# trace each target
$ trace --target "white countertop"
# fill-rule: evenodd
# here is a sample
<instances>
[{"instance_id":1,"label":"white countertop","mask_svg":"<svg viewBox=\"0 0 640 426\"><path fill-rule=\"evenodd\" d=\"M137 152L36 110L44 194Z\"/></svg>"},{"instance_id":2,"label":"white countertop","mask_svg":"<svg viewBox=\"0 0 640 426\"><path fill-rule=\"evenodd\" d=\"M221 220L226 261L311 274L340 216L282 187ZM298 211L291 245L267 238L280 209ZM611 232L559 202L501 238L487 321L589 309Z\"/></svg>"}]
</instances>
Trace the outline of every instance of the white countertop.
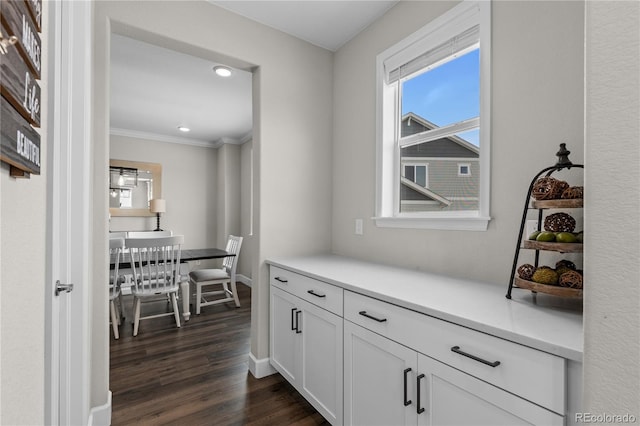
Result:
<instances>
[{"instance_id":1,"label":"white countertop","mask_svg":"<svg viewBox=\"0 0 640 426\"><path fill-rule=\"evenodd\" d=\"M316 256L296 257L268 260L267 263L365 295L476 330L528 346L572 360L581 362L583 353L582 300L574 300L539 294L535 301L531 291L513 289L511 301L506 298L507 286L455 278L366 262L336 255L318 255Z\"/></svg>"}]
</instances>

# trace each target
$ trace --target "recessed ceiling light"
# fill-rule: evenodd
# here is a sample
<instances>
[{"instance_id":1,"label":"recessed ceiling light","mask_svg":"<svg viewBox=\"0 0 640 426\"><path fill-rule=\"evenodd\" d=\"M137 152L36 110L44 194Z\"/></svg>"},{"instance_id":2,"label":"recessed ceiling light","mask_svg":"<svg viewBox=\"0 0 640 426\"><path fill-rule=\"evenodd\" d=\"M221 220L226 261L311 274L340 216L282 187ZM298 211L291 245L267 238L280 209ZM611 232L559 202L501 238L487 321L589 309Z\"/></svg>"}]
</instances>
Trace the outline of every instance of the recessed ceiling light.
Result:
<instances>
[{"instance_id":1,"label":"recessed ceiling light","mask_svg":"<svg viewBox=\"0 0 640 426\"><path fill-rule=\"evenodd\" d=\"M180 130L182 132L189 132L190 130L190 128L183 126L178 126L178 130Z\"/></svg>"},{"instance_id":2,"label":"recessed ceiling light","mask_svg":"<svg viewBox=\"0 0 640 426\"><path fill-rule=\"evenodd\" d=\"M215 73L219 76L223 77L227 77L231 76L232 72L233 71L229 68L225 66L215 66L213 69Z\"/></svg>"}]
</instances>

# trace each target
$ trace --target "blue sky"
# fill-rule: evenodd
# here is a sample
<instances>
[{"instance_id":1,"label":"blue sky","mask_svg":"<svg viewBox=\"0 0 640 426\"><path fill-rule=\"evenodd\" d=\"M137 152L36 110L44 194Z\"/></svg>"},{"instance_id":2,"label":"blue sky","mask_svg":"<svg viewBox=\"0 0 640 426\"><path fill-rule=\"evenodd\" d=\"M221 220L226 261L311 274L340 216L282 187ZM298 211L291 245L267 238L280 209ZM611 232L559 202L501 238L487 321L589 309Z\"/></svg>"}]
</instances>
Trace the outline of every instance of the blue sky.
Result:
<instances>
[{"instance_id":1,"label":"blue sky","mask_svg":"<svg viewBox=\"0 0 640 426\"><path fill-rule=\"evenodd\" d=\"M412 112L440 126L451 124L462 120L479 116L479 48L472 52L404 82L402 90L402 115ZM479 147L478 129L458 135Z\"/></svg>"}]
</instances>

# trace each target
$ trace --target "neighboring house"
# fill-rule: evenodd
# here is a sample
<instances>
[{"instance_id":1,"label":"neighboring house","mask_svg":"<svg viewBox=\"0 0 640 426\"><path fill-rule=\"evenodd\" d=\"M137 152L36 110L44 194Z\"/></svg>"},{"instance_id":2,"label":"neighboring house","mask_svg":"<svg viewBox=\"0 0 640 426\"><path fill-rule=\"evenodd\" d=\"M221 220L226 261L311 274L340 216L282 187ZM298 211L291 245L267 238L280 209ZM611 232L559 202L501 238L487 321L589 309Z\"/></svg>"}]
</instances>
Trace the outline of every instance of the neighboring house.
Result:
<instances>
[{"instance_id":1,"label":"neighboring house","mask_svg":"<svg viewBox=\"0 0 640 426\"><path fill-rule=\"evenodd\" d=\"M435 140L421 143L401 149L401 175L400 212L424 211L477 210L479 193L479 148L458 136L450 136ZM402 116L401 138L416 134L439 127L414 113L410 112Z\"/></svg>"}]
</instances>

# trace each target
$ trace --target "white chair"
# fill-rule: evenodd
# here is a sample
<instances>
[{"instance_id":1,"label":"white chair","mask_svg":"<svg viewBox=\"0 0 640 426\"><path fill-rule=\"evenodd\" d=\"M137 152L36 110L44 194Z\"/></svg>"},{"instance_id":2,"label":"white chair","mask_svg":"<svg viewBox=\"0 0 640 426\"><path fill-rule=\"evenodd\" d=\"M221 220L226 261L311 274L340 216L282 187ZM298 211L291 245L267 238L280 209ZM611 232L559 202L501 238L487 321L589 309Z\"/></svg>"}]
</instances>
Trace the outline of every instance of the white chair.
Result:
<instances>
[{"instance_id":1,"label":"white chair","mask_svg":"<svg viewBox=\"0 0 640 426\"><path fill-rule=\"evenodd\" d=\"M183 235L154 238L127 238L125 244L130 254L133 273L133 284L131 289L134 297L134 328L133 335L137 336L140 320L170 315L174 315L177 327L180 327L180 322L177 298L180 282L179 267L180 263L181 249L184 239ZM141 303L168 297L170 297L173 312L145 316L141 316Z\"/></svg>"},{"instance_id":2,"label":"white chair","mask_svg":"<svg viewBox=\"0 0 640 426\"><path fill-rule=\"evenodd\" d=\"M200 314L201 307L234 301L236 307L240 307L240 303L238 298L236 284L236 271L237 261L242 243L243 238L230 235L227 244L225 251L235 256L225 256L221 269L202 269L189 272L190 282L196 286L196 314ZM213 286L214 285L222 285L222 290L215 290L203 291L203 287ZM214 296L217 295L224 295L224 298L211 299L207 300L205 297Z\"/></svg>"},{"instance_id":3,"label":"white chair","mask_svg":"<svg viewBox=\"0 0 640 426\"><path fill-rule=\"evenodd\" d=\"M119 272L119 269L125 243L124 238L109 238L109 252L110 256L113 260L114 265L114 269L110 271L109 290L109 297L110 315L112 327L115 339L119 339L119 327L124 309L121 294L121 284L123 280Z\"/></svg>"},{"instance_id":4,"label":"white chair","mask_svg":"<svg viewBox=\"0 0 640 426\"><path fill-rule=\"evenodd\" d=\"M120 290L122 295L128 294L129 289L131 281L131 270L127 268L120 268L119 273L121 278L121 283ZM111 232L111 230L108 234L110 240L113 239L123 239L123 240L127 238L127 231L119 231ZM122 257L124 257L127 251L126 248L123 251Z\"/></svg>"}]
</instances>

